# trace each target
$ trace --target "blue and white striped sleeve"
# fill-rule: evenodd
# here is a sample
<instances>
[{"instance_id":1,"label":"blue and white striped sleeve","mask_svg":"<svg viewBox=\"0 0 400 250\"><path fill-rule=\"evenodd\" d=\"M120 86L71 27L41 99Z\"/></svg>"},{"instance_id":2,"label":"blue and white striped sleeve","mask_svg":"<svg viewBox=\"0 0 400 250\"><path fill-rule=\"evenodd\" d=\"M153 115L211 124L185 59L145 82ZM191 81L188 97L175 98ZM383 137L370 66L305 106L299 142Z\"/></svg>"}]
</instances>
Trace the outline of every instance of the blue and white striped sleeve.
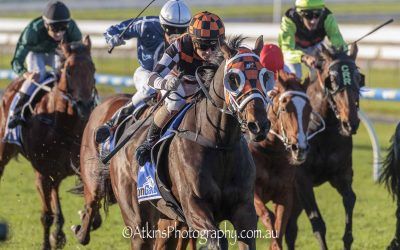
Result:
<instances>
[{"instance_id":1,"label":"blue and white striped sleeve","mask_svg":"<svg viewBox=\"0 0 400 250\"><path fill-rule=\"evenodd\" d=\"M119 24L110 26L103 35L105 37L107 44L111 38L115 35L120 35L123 31L129 24L133 19L129 19L125 21L124 21ZM130 27L124 34L123 37L124 41L132 38L137 37L140 35L141 22L142 18L140 18L132 25Z\"/></svg>"}]
</instances>

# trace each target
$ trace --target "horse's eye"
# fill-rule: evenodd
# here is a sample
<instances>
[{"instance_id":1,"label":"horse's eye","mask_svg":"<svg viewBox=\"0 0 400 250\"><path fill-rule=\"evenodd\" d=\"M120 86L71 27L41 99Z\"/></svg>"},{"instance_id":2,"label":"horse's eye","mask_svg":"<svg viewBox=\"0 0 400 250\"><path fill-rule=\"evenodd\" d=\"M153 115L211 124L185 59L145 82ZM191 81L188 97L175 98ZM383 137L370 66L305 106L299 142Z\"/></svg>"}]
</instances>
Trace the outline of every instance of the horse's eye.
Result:
<instances>
[{"instance_id":1,"label":"horse's eye","mask_svg":"<svg viewBox=\"0 0 400 250\"><path fill-rule=\"evenodd\" d=\"M244 74L240 71L236 69L232 69L225 75L224 82L225 89L232 93L234 95L238 95L243 88L245 83L245 79Z\"/></svg>"},{"instance_id":2,"label":"horse's eye","mask_svg":"<svg viewBox=\"0 0 400 250\"><path fill-rule=\"evenodd\" d=\"M259 79L264 92L267 96L268 91L272 90L274 86L274 73L271 71L265 70L267 69L262 69L259 74Z\"/></svg>"}]
</instances>

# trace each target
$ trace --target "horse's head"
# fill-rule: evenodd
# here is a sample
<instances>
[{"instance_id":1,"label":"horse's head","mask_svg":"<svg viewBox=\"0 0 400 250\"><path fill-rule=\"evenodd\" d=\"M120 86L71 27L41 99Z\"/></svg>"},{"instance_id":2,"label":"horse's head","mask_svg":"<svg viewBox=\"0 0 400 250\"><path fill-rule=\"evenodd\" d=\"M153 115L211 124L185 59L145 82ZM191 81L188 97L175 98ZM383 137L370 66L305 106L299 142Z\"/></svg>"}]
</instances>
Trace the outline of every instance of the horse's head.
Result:
<instances>
[{"instance_id":1,"label":"horse's head","mask_svg":"<svg viewBox=\"0 0 400 250\"><path fill-rule=\"evenodd\" d=\"M271 122L271 128L270 132L274 134L282 141L285 146L291 153L291 162L295 165L299 165L305 161L308 150L308 137L307 133L310 116L312 109L308 96L306 94L306 87L302 85L295 75L279 71L278 77L275 85L271 102L267 110L269 119Z\"/></svg>"},{"instance_id":2,"label":"horse's head","mask_svg":"<svg viewBox=\"0 0 400 250\"><path fill-rule=\"evenodd\" d=\"M65 96L73 105L81 119L87 120L96 103L95 100L96 93L95 86L95 67L92 61L90 50L91 50L91 42L89 36L85 36L82 42L65 43L61 43L61 48L65 57L61 73L61 78L57 88L63 92Z\"/></svg>"},{"instance_id":3,"label":"horse's head","mask_svg":"<svg viewBox=\"0 0 400 250\"><path fill-rule=\"evenodd\" d=\"M319 81L327 97L328 102L335 115L340 122L340 133L345 136L349 136L356 133L360 120L357 113L359 105L359 94L362 77L355 63L358 49L356 44L353 44L350 50L350 55L348 55L343 51L333 51L323 46L321 48L317 64Z\"/></svg>"},{"instance_id":4,"label":"horse's head","mask_svg":"<svg viewBox=\"0 0 400 250\"><path fill-rule=\"evenodd\" d=\"M270 123L267 119L265 110L267 85L270 81L274 81L273 76L264 68L260 62L259 55L263 45L262 36L257 39L255 49L253 50L246 47L239 47L234 49L225 44L220 46L226 60L223 72L223 79L225 91L225 101L231 110L238 116L239 120L246 121L242 124L246 124L250 134L250 138L255 141L260 141L264 139L270 127Z\"/></svg>"}]
</instances>

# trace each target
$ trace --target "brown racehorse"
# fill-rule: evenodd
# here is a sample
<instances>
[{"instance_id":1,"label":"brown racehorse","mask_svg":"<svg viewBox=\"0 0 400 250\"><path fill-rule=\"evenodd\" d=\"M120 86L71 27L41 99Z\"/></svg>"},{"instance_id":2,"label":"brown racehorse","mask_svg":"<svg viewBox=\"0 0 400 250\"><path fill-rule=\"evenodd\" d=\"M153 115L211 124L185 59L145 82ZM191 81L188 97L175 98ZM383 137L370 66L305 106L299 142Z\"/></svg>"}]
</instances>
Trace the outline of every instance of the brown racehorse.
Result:
<instances>
[{"instance_id":1,"label":"brown racehorse","mask_svg":"<svg viewBox=\"0 0 400 250\"><path fill-rule=\"evenodd\" d=\"M73 226L72 228L78 241L84 245L88 244L90 240L90 231L95 230L101 226L102 221L100 213L101 200L106 197L113 197L111 186L107 189L109 181L109 177L105 177L100 173L103 169L99 159L100 155L99 148L94 138L94 132L98 126L102 125L111 118L116 111L130 100L131 96L124 94L120 94L108 99L94 109L85 128L82 139L80 157L80 173L83 184L83 191L85 202L85 207L83 211L80 211L81 215L82 225ZM108 180L100 181L102 176ZM111 192L107 195L105 193L107 192Z\"/></svg>"},{"instance_id":2,"label":"brown racehorse","mask_svg":"<svg viewBox=\"0 0 400 250\"><path fill-rule=\"evenodd\" d=\"M252 139L262 140L265 136L268 125L264 104L265 100L260 79L265 80L259 74L262 67L257 56L262 49L262 39L258 39L254 52L247 48L239 47L241 38L232 39L230 47L225 44L221 45L223 56L218 56L216 63L218 69L212 72L216 76L211 80L206 80L208 86L207 97L197 101L187 112L179 128L187 133L174 136L171 142L159 169L166 172L172 194L180 204L186 221L190 228L202 234L207 241L207 249L227 249L227 243L225 239L219 241L215 234L218 230L218 224L223 220L231 221L236 231L243 236L238 239L240 249L255 249L255 235L246 237L246 232L256 229L257 219L253 203L254 193L255 167L246 143L241 134L241 123L249 128ZM137 174L139 169L134 156L135 150L145 138L146 130L143 126L126 146L110 161L110 175L114 193L120 207L126 226L136 229L151 229L157 226L153 219L154 207L148 202L137 203ZM131 239L131 249L147 249L153 247L154 240L134 235ZM165 215L163 219L169 222L168 215L175 219L168 206L161 206L157 208ZM253 81L248 80L249 75L244 74L245 69L252 70L251 76L256 76ZM161 241L154 247L159 249L168 248ZM163 228L166 222L161 221L157 228ZM239 109L232 109L233 102L238 105ZM191 137L192 131L195 136ZM188 135L191 139L184 136Z\"/></svg>"},{"instance_id":3,"label":"brown racehorse","mask_svg":"<svg viewBox=\"0 0 400 250\"><path fill-rule=\"evenodd\" d=\"M297 219L304 207L312 225L313 231L320 244L321 249L327 249L327 245L325 240L326 228L316 202L313 187L328 181L339 193L342 197L345 210L345 232L343 237L344 249L350 249L353 240L352 231L352 216L356 198L352 185L353 172L352 165L352 134L356 133L360 121L357 114L358 108L360 84L362 83L362 77L357 68L355 62L357 51L357 45L353 45L348 56L346 52L332 50L322 46L318 56L318 67L315 79L306 79L307 91L313 109L321 115L325 121L326 129L310 140L310 149L306 162L297 169L296 178L297 200L295 200L291 218L289 220L286 233L286 241L289 249L294 249L297 232Z\"/></svg>"},{"instance_id":4,"label":"brown racehorse","mask_svg":"<svg viewBox=\"0 0 400 250\"><path fill-rule=\"evenodd\" d=\"M256 166L256 177L255 198L254 202L257 214L264 225L269 231L274 233L271 242L270 249L282 249L282 241L288 219L291 211L294 193L296 167L305 161L308 149L308 143L307 132L311 111L311 106L308 98L306 94L306 89L294 75L289 75L280 70L274 89L272 98L269 106L267 109L268 117L271 122L271 129L266 139L260 142L250 142L249 147L254 159ZM269 201L273 201L275 205L275 214L264 205Z\"/></svg>"},{"instance_id":5,"label":"brown racehorse","mask_svg":"<svg viewBox=\"0 0 400 250\"><path fill-rule=\"evenodd\" d=\"M388 150L388 153L386 157L382 168L381 175L379 179L380 183L384 183L394 199L395 199L397 204L396 217L396 228L395 235L389 246L388 245L387 250L395 250L400 249L400 124L399 122L394 133L391 139L391 144Z\"/></svg>"},{"instance_id":6,"label":"brown racehorse","mask_svg":"<svg viewBox=\"0 0 400 250\"><path fill-rule=\"evenodd\" d=\"M20 153L30 161L36 172L36 185L42 201L42 210L41 221L44 228L43 249L48 249L52 247L63 247L66 240L65 235L62 229L64 222L58 191L61 181L68 176L74 174L71 164L78 165L81 138L83 130L91 111L95 105L95 68L90 55L91 44L90 39L87 35L82 43L60 44L65 57L61 72L60 78L50 92L45 94L36 105L32 116L22 130L23 147L19 148L13 145L1 142L0 147L0 172L2 173L5 166L12 157ZM18 78L8 86L2 99L2 104L0 109L1 129L1 137L3 137L9 108L13 98L24 80ZM57 227L51 235L50 228L53 223Z\"/></svg>"},{"instance_id":7,"label":"brown racehorse","mask_svg":"<svg viewBox=\"0 0 400 250\"><path fill-rule=\"evenodd\" d=\"M103 124L112 117L117 110L131 100L131 95L123 94L119 94L108 99L94 109L84 130L81 146L80 163L80 173L83 184L83 191L85 202L84 210L80 211L81 221L81 225L72 226L72 229L76 237L81 244L86 245L90 242L90 231L98 229L101 225L102 221L100 213L101 201L108 198L108 203L113 203L109 201L115 199L112 191L109 177L107 173L108 167L100 164L100 156L99 145L95 142L94 133L97 127ZM177 249L186 249L189 239L179 239L175 243L172 238L168 246L172 246ZM146 116L151 109L146 109L138 118ZM177 226L183 229L185 226L177 222ZM154 213L155 220L159 217L159 213ZM195 249L193 243L190 248ZM106 213L107 208L105 207Z\"/></svg>"}]
</instances>

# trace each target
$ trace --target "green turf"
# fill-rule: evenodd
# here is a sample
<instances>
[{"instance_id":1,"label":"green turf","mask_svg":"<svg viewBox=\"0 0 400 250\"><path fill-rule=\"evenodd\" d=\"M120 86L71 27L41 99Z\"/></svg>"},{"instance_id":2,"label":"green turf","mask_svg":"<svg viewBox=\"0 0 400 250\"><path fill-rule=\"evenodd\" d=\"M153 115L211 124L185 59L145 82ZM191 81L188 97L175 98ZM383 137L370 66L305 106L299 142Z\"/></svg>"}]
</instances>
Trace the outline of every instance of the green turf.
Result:
<instances>
[{"instance_id":1,"label":"green turf","mask_svg":"<svg viewBox=\"0 0 400 250\"><path fill-rule=\"evenodd\" d=\"M211 11L217 14L222 18L242 18L252 20L272 20L273 6L271 5L242 5L240 6L205 6L201 7L193 6L191 7L192 13L196 13L205 10ZM342 14L358 14L395 13L400 11L400 5L396 2L388 2L384 3L374 4L370 3L353 5L343 4L330 4L326 5L335 13ZM96 9L90 10L86 9L82 10L73 10L72 14L73 18L83 20L91 20L95 19L100 20L123 20L137 16L142 9L140 8L129 8L125 9ZM26 18L33 18L41 15L41 11L15 12L3 12L0 10L1 17ZM161 8L149 7L143 15L158 15ZM291 5L282 5L282 12L286 11Z\"/></svg>"},{"instance_id":2,"label":"green turf","mask_svg":"<svg viewBox=\"0 0 400 250\"><path fill-rule=\"evenodd\" d=\"M388 243L393 235L395 222L394 218L395 208L394 204L384 188L372 182L372 169L371 165L372 159L371 147L365 130L362 126L355 138L353 159L354 163L354 182L353 187L357 195L357 201L354 212L354 249L383 249ZM0 245L0 249L39 249L42 236L42 227L40 221L40 200L35 188L33 171L25 159L21 158L20 162L13 160L7 167L1 181L0 190L1 203L0 210L0 220L5 219L10 223L11 235L7 242ZM118 206L112 206L109 215L100 229L91 234L91 243L86 247L78 246L68 227L79 222L77 211L83 208L83 201L82 197L72 195L65 191L74 185L75 178L71 177L62 182L61 190L62 206L65 218L65 231L67 235L68 241L65 249L127 249L129 245L128 241L121 236L123 224ZM316 189L318 202L328 230L327 239L330 249L342 249L341 239L344 228L344 212L339 195L327 183ZM313 236L308 220L303 212L299 221L299 235L297 243L298 249L312 250L319 249L316 241ZM394 130L394 124L375 124L382 147L386 149L391 134ZM261 239L257 240L258 249L266 249L266 240ZM260 224L259 229L264 230Z\"/></svg>"}]
</instances>

